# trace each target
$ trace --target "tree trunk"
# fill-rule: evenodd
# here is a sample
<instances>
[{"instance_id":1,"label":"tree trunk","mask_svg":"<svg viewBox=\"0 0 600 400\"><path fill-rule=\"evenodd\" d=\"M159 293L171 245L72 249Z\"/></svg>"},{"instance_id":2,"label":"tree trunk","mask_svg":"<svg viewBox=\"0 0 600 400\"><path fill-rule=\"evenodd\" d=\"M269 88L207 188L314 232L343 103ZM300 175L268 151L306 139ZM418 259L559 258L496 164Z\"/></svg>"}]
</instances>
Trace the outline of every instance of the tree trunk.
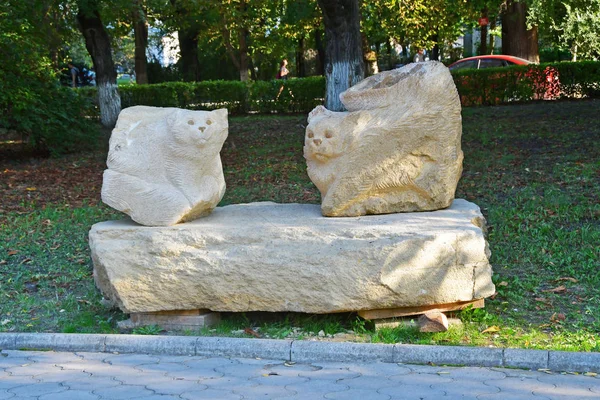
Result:
<instances>
[{"instance_id":1,"label":"tree trunk","mask_svg":"<svg viewBox=\"0 0 600 400\"><path fill-rule=\"evenodd\" d=\"M188 18L190 12L179 0L170 0L172 5L175 9L175 12L184 22L179 21L180 27L178 34L180 57L178 62L184 81L198 81L201 79L199 59L198 58L198 42L199 28L196 23Z\"/></svg>"},{"instance_id":2,"label":"tree trunk","mask_svg":"<svg viewBox=\"0 0 600 400\"><path fill-rule=\"evenodd\" d=\"M361 34L362 45L363 51L363 60L365 67L365 72L367 76L370 76L379 73L377 62L377 53L370 48L366 35Z\"/></svg>"},{"instance_id":3,"label":"tree trunk","mask_svg":"<svg viewBox=\"0 0 600 400\"><path fill-rule=\"evenodd\" d=\"M526 20L527 12L527 5L523 2L517 2L513 0L507 0L506 10L502 16L502 50L503 54L517 56L528 60L532 62L539 62L538 38L537 27L533 27L531 30L527 30Z\"/></svg>"},{"instance_id":4,"label":"tree trunk","mask_svg":"<svg viewBox=\"0 0 600 400\"><path fill-rule=\"evenodd\" d=\"M437 34L433 35L432 39L434 42L435 43L431 53L431 57L430 60L433 60L438 61L440 57L440 50L438 40L439 42L439 36L440 35Z\"/></svg>"},{"instance_id":5,"label":"tree trunk","mask_svg":"<svg viewBox=\"0 0 600 400\"><path fill-rule=\"evenodd\" d=\"M100 112L100 120L102 125L107 128L112 129L115 125L121 109L121 100L118 93L116 80L117 76L112 56L110 41L109 37L102 23L98 10L98 4L94 1L87 1L84 8L79 3L79 8L77 16L78 27L85 39L86 47L92 59L95 68Z\"/></svg>"},{"instance_id":6,"label":"tree trunk","mask_svg":"<svg viewBox=\"0 0 600 400\"><path fill-rule=\"evenodd\" d=\"M487 53L487 44L488 26L486 23L485 25L481 25L480 34L480 55L486 55ZM487 9L483 9L481 17L483 18L487 18L488 14Z\"/></svg>"},{"instance_id":7,"label":"tree trunk","mask_svg":"<svg viewBox=\"0 0 600 400\"><path fill-rule=\"evenodd\" d=\"M495 46L495 36L491 34L490 33L489 38L488 54L494 54ZM492 19L490 22L489 26L489 30L490 32L494 30L496 26L496 20Z\"/></svg>"},{"instance_id":8,"label":"tree trunk","mask_svg":"<svg viewBox=\"0 0 600 400\"><path fill-rule=\"evenodd\" d=\"M249 81L249 73L248 69L249 67L248 44L248 39L249 33L247 28L239 28L238 32L239 48L239 65L240 81L244 82Z\"/></svg>"},{"instance_id":9,"label":"tree trunk","mask_svg":"<svg viewBox=\"0 0 600 400\"><path fill-rule=\"evenodd\" d=\"M392 51L392 45L390 40L389 38L386 42L387 62L387 70L391 70L394 69L394 66L392 62L393 58Z\"/></svg>"},{"instance_id":10,"label":"tree trunk","mask_svg":"<svg viewBox=\"0 0 600 400\"><path fill-rule=\"evenodd\" d=\"M322 34L324 33L319 29L315 29L315 45L317 52L316 69L316 73L321 76L325 76L325 49L323 45Z\"/></svg>"},{"instance_id":11,"label":"tree trunk","mask_svg":"<svg viewBox=\"0 0 600 400\"><path fill-rule=\"evenodd\" d=\"M132 14L133 20L135 43L135 66L136 84L148 84L146 48L148 43L148 26L146 18L146 14L141 0L136 0Z\"/></svg>"},{"instance_id":12,"label":"tree trunk","mask_svg":"<svg viewBox=\"0 0 600 400\"><path fill-rule=\"evenodd\" d=\"M317 0L323 13L326 41L326 96L325 107L334 111L343 111L344 107L339 98L340 94L364 78L364 66L361 42L359 0Z\"/></svg>"},{"instance_id":13,"label":"tree trunk","mask_svg":"<svg viewBox=\"0 0 600 400\"><path fill-rule=\"evenodd\" d=\"M198 29L193 26L188 28L178 30L178 35L180 51L180 58L179 63L184 81L198 81L201 79L200 68L198 57Z\"/></svg>"},{"instance_id":14,"label":"tree trunk","mask_svg":"<svg viewBox=\"0 0 600 400\"><path fill-rule=\"evenodd\" d=\"M296 53L296 72L298 77L306 77L306 67L304 54L305 52L305 43L306 41L304 36L301 36L298 41L298 45Z\"/></svg>"}]
</instances>

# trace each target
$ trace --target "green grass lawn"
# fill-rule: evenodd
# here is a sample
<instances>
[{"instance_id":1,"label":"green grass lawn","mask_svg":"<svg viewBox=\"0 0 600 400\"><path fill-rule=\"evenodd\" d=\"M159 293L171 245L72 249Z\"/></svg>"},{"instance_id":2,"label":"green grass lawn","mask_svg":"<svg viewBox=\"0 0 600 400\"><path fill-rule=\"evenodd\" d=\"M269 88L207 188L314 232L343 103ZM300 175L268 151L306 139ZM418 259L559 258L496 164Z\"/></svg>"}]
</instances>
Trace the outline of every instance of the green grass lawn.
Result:
<instances>
[{"instance_id":1,"label":"green grass lawn","mask_svg":"<svg viewBox=\"0 0 600 400\"><path fill-rule=\"evenodd\" d=\"M600 101L545 102L463 110L463 149L465 156L463 175L456 196L479 204L488 222L488 236L497 294L486 302L486 308L456 313L463 323L444 333L422 334L411 327L375 330L372 324L352 314L323 316L288 313L264 313L224 314L222 324L214 329L186 334L231 335L233 331L260 327L260 334L269 337L304 337L322 330L325 335L354 332L349 338L356 340L391 343L428 343L600 351L600 183ZM0 331L61 332L118 332L116 321L127 318L120 311L106 309L93 282L87 235L93 223L122 216L98 203L100 180L105 154L72 155L56 160L13 159L0 161L0 171L14 179L0 182L0 194L4 194L0 211ZM319 194L308 178L302 152L306 115L292 116L247 116L230 118L230 134L221 152L228 189L221 204L261 201L319 203ZM67 167L93 177L89 182L80 177L73 181L67 180L71 174L62 175L60 183L50 179L42 182L48 170L56 171ZM159 333L159 328L137 329L138 333Z\"/></svg>"}]
</instances>

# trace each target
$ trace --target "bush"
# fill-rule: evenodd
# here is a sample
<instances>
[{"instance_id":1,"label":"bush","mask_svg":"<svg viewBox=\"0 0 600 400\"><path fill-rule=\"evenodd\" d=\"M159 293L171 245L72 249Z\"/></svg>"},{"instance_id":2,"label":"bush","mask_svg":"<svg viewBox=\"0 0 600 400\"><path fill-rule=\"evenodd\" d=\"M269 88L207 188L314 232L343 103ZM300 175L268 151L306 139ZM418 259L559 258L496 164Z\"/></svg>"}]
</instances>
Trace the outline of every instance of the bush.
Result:
<instances>
[{"instance_id":1,"label":"bush","mask_svg":"<svg viewBox=\"0 0 600 400\"><path fill-rule=\"evenodd\" d=\"M28 143L38 151L56 154L77 150L96 143L98 129L88 116L92 114L91 103L79 95L75 89L60 87L59 78L52 68L43 45L36 40L34 25L19 16L20 9L3 4L0 8L0 47L4 58L0 66L0 128L9 131L16 131L27 139Z\"/></svg>"},{"instance_id":2,"label":"bush","mask_svg":"<svg viewBox=\"0 0 600 400\"><path fill-rule=\"evenodd\" d=\"M160 107L176 107L180 108L210 110L221 108L227 108L231 114L238 114L250 112L266 113L271 112L293 113L298 112L310 112L315 106L324 103L325 83L325 77L295 78L285 81L280 80L247 82L233 81L170 82L146 85L134 85L120 86L119 91L123 108L139 105L144 105ZM92 99L96 96L96 88L86 88L80 92L87 98ZM283 85L284 88L278 98L279 90Z\"/></svg>"},{"instance_id":3,"label":"bush","mask_svg":"<svg viewBox=\"0 0 600 400\"><path fill-rule=\"evenodd\" d=\"M512 101L524 101L540 99L547 99L593 97L600 97L600 62L562 62L558 63L535 64L497 68L459 70L452 73L456 85L463 105L492 105Z\"/></svg>"}]
</instances>

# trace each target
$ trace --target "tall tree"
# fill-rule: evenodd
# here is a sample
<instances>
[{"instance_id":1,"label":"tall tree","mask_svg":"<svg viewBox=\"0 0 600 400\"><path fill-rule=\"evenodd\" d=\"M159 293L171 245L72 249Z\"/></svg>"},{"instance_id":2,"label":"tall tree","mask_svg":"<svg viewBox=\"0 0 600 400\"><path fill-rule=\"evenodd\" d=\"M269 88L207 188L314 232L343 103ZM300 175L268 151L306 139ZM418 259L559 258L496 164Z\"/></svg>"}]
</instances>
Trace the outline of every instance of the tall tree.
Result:
<instances>
[{"instance_id":1,"label":"tall tree","mask_svg":"<svg viewBox=\"0 0 600 400\"><path fill-rule=\"evenodd\" d=\"M506 0L506 8L502 16L502 53L519 57L526 59L532 62L539 62L538 33L537 26L527 27L527 3L513 0Z\"/></svg>"},{"instance_id":2,"label":"tall tree","mask_svg":"<svg viewBox=\"0 0 600 400\"><path fill-rule=\"evenodd\" d=\"M98 90L98 94L100 113L100 120L103 126L107 128L114 128L121 108L121 100L118 93L116 80L117 76L112 56L110 39L105 29L100 16L98 0L79 0L77 18L79 28L85 39L87 49L92 59L96 73L96 81Z\"/></svg>"},{"instance_id":3,"label":"tall tree","mask_svg":"<svg viewBox=\"0 0 600 400\"><path fill-rule=\"evenodd\" d=\"M178 35L180 55L179 64L184 80L189 81L198 81L201 79L200 72L200 67L198 55L198 38L201 31L201 27L194 9L194 3L188 0L169 0L174 9L174 19L173 23L178 26Z\"/></svg>"},{"instance_id":4,"label":"tall tree","mask_svg":"<svg viewBox=\"0 0 600 400\"><path fill-rule=\"evenodd\" d=\"M146 15L146 11L144 7L143 0L135 0L133 5L132 16L135 41L135 66L136 84L146 84L148 83L146 50L148 45L148 24Z\"/></svg>"},{"instance_id":5,"label":"tall tree","mask_svg":"<svg viewBox=\"0 0 600 400\"><path fill-rule=\"evenodd\" d=\"M326 81L326 89L325 106L329 109L335 111L342 111L344 107L340 100L339 95L352 86L364 79L364 67L362 45L360 29L360 16L358 0L317 0L323 13L326 41L326 65L325 69Z\"/></svg>"}]
</instances>

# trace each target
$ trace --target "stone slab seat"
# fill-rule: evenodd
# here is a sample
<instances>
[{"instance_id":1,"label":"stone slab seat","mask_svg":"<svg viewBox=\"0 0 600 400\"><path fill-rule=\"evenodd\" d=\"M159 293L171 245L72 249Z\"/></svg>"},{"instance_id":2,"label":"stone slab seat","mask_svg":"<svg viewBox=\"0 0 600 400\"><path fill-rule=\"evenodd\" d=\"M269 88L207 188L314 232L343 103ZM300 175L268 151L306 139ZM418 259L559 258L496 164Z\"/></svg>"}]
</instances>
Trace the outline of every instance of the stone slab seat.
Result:
<instances>
[{"instance_id":1,"label":"stone slab seat","mask_svg":"<svg viewBox=\"0 0 600 400\"><path fill-rule=\"evenodd\" d=\"M319 205L262 203L239 204L216 208L209 216L185 223L166 227L141 226L130 220L111 221L95 224L89 234L96 283L106 298L127 313L204 309L233 312L253 311L327 313L445 304L485 298L494 293L488 247L483 232L485 221L478 206L458 198L449 208L431 212L403 213L340 218L322 217Z\"/></svg>"}]
</instances>

